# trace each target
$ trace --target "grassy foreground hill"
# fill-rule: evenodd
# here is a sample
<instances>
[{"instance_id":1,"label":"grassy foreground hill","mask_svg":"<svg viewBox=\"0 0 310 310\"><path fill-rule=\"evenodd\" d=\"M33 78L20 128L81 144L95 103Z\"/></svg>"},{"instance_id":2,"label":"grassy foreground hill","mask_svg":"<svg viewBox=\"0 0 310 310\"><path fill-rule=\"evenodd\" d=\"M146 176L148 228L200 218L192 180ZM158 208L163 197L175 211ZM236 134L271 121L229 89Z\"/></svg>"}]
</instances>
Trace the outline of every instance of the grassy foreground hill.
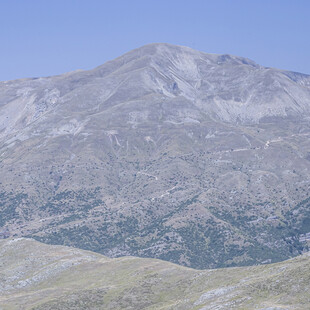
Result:
<instances>
[{"instance_id":1,"label":"grassy foreground hill","mask_svg":"<svg viewBox=\"0 0 310 310\"><path fill-rule=\"evenodd\" d=\"M111 259L96 253L68 247L47 245L30 239L19 238L0 240L0 309L45 309L154 309L281 309L310 309L310 256L307 254L279 263L267 265L209 270L195 270L159 260L130 257L115 258Z\"/></svg>"}]
</instances>

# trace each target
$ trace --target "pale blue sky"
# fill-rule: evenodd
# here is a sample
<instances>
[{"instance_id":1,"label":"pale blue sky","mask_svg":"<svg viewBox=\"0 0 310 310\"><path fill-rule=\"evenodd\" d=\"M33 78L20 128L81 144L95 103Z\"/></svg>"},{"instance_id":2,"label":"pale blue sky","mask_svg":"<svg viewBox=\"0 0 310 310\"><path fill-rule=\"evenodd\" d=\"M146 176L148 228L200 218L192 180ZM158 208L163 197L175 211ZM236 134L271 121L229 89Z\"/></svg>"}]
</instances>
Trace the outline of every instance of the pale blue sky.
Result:
<instances>
[{"instance_id":1,"label":"pale blue sky","mask_svg":"<svg viewBox=\"0 0 310 310\"><path fill-rule=\"evenodd\" d=\"M310 0L304 0L195 0L110 0L0 0L0 80L5 80L26 77L48 76L78 69L90 69L133 49L148 43L163 42L187 46L210 53L227 53L251 58L261 65L302 72L310 74Z\"/></svg>"}]
</instances>

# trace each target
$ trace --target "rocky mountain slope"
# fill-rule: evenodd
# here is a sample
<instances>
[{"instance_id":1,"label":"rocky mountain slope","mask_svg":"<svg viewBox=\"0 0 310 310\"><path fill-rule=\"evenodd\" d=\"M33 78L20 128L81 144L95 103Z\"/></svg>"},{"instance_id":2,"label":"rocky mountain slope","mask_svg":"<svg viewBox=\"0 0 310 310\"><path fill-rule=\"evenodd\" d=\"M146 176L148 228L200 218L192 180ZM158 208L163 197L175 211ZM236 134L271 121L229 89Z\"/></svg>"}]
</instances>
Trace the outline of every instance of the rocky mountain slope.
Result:
<instances>
[{"instance_id":1,"label":"rocky mountain slope","mask_svg":"<svg viewBox=\"0 0 310 310\"><path fill-rule=\"evenodd\" d=\"M158 260L127 257L111 259L95 253L62 246L45 245L30 239L9 239L0 241L0 308L4 310L23 309L54 309L164 309L181 309L185 310L212 309L309 309L310 301L310 258L308 254L280 263L260 266L209 270L194 270Z\"/></svg>"},{"instance_id":2,"label":"rocky mountain slope","mask_svg":"<svg viewBox=\"0 0 310 310\"><path fill-rule=\"evenodd\" d=\"M0 234L32 237L48 243L70 245L98 252L110 257L129 255L158 258L196 268L244 265L280 261L299 254L308 249L310 226L309 196L310 140L310 76L276 69L262 67L250 60L236 56L207 54L183 47L166 44L151 44L132 51L91 71L78 71L51 77L0 82Z\"/></svg>"}]
</instances>

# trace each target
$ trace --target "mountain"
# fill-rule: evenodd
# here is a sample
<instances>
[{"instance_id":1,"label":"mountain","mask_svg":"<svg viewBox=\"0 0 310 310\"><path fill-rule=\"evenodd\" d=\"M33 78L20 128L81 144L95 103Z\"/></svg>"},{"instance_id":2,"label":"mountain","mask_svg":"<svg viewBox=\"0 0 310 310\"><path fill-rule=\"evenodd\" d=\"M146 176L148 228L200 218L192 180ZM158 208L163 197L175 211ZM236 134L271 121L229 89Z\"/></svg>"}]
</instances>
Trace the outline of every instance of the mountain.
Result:
<instances>
[{"instance_id":1,"label":"mountain","mask_svg":"<svg viewBox=\"0 0 310 310\"><path fill-rule=\"evenodd\" d=\"M30 239L9 239L0 241L0 270L1 274L0 283L0 306L2 310L27 309L39 310L58 309L169 309L205 309L291 309L309 309L310 298L309 291L310 260L309 253L287 261L270 265L209 270L194 270L158 260L127 257L111 259L95 253L62 246L55 246L42 244Z\"/></svg>"},{"instance_id":2,"label":"mountain","mask_svg":"<svg viewBox=\"0 0 310 310\"><path fill-rule=\"evenodd\" d=\"M151 44L137 49L92 70L72 72L57 76L0 82L0 235L34 238L47 243L68 245L98 252L110 257L129 255L158 258L194 268L252 265L284 260L307 251L310 240L310 197L309 193L310 145L310 76L261 66L246 58L228 55L207 54L184 47L165 44Z\"/></svg>"}]
</instances>

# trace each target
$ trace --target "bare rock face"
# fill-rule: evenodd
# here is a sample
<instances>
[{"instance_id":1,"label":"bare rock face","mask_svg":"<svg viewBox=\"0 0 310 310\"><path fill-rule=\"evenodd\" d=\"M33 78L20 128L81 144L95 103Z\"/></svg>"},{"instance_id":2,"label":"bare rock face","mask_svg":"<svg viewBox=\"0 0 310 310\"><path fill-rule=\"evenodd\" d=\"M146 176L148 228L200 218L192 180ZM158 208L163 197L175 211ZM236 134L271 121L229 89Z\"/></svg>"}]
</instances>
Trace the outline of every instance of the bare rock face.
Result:
<instances>
[{"instance_id":1,"label":"bare rock face","mask_svg":"<svg viewBox=\"0 0 310 310\"><path fill-rule=\"evenodd\" d=\"M111 256L132 255L161 258L196 268L255 264L282 260L305 251L308 246L307 234L310 230L309 194L310 142L310 76L260 66L248 59L229 55L206 54L189 48L164 44L151 44L132 51L91 71L77 71L52 77L0 82L0 229L15 236L31 236L48 243L72 245Z\"/></svg>"}]
</instances>

